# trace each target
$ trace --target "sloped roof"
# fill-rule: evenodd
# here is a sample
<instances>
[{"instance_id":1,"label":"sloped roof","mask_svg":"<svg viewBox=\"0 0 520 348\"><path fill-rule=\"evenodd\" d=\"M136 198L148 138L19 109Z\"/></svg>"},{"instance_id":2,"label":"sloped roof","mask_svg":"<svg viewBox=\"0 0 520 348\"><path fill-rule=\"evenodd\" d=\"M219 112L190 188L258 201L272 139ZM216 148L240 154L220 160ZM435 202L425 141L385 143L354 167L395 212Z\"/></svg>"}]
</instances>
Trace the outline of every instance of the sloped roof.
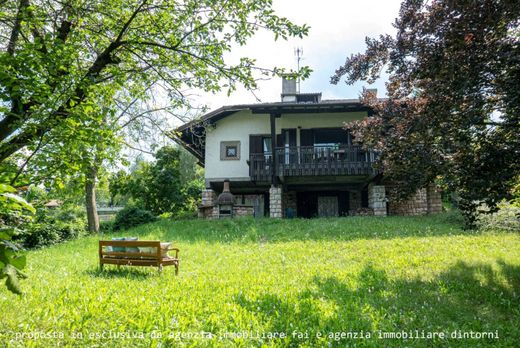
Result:
<instances>
[{"instance_id":1,"label":"sloped roof","mask_svg":"<svg viewBox=\"0 0 520 348\"><path fill-rule=\"evenodd\" d=\"M322 100L316 103L288 102L277 102L235 105L221 107L206 114L199 118L185 124L177 128L174 140L198 158L200 165L204 164L205 140L205 131L206 127L215 123L220 120L233 114L245 110L249 110L254 114L309 114L324 113L347 112L366 111L370 113L371 109L361 103L359 99L336 99L332 100Z\"/></svg>"}]
</instances>

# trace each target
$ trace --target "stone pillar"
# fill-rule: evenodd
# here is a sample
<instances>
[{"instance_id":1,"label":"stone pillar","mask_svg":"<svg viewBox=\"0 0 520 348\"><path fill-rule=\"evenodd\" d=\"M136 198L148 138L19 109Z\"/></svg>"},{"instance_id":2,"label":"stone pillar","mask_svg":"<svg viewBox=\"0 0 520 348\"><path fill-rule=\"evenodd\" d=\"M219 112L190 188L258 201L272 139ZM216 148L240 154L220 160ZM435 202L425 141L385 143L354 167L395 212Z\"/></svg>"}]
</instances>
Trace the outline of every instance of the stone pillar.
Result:
<instances>
[{"instance_id":1,"label":"stone pillar","mask_svg":"<svg viewBox=\"0 0 520 348\"><path fill-rule=\"evenodd\" d=\"M368 200L369 206L373 211L375 216L387 216L386 201L385 186L381 185L374 185L372 182L368 187Z\"/></svg>"},{"instance_id":2,"label":"stone pillar","mask_svg":"<svg viewBox=\"0 0 520 348\"><path fill-rule=\"evenodd\" d=\"M434 185L429 185L427 188L427 210L428 214L433 214L442 212L442 205L441 192L439 188Z\"/></svg>"},{"instance_id":3,"label":"stone pillar","mask_svg":"<svg viewBox=\"0 0 520 348\"><path fill-rule=\"evenodd\" d=\"M269 190L269 199L270 217L273 218L281 218L282 216L282 189L283 188L272 185Z\"/></svg>"},{"instance_id":4,"label":"stone pillar","mask_svg":"<svg viewBox=\"0 0 520 348\"><path fill-rule=\"evenodd\" d=\"M201 205L204 206L212 206L216 204L217 195L216 194L214 190L210 189L204 189L206 190L202 190L202 196Z\"/></svg>"}]
</instances>

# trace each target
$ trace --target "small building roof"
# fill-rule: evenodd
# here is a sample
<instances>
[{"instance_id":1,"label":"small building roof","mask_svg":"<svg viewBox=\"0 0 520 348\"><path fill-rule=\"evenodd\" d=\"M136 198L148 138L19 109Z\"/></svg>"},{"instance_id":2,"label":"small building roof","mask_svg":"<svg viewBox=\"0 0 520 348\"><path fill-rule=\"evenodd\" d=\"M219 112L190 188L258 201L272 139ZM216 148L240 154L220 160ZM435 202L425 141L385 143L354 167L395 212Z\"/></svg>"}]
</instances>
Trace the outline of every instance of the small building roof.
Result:
<instances>
[{"instance_id":1,"label":"small building roof","mask_svg":"<svg viewBox=\"0 0 520 348\"><path fill-rule=\"evenodd\" d=\"M54 199L46 203L44 206L48 208L54 208L59 207L62 203L61 201Z\"/></svg>"}]
</instances>

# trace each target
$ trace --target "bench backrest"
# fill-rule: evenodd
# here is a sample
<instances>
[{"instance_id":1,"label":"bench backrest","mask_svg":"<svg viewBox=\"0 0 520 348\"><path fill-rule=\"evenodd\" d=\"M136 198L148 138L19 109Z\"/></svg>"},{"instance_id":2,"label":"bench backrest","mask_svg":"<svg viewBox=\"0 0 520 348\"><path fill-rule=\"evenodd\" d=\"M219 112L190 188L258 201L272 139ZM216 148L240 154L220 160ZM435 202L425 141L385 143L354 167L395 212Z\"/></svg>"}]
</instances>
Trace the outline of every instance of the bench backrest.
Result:
<instances>
[{"instance_id":1,"label":"bench backrest","mask_svg":"<svg viewBox=\"0 0 520 348\"><path fill-rule=\"evenodd\" d=\"M144 256L149 257L153 257L161 260L161 241L131 241L99 240L99 257L102 258L105 256L126 258L130 258L134 257L139 258ZM114 247L151 248L155 248L155 253L137 251L127 252L109 250L105 247Z\"/></svg>"}]
</instances>

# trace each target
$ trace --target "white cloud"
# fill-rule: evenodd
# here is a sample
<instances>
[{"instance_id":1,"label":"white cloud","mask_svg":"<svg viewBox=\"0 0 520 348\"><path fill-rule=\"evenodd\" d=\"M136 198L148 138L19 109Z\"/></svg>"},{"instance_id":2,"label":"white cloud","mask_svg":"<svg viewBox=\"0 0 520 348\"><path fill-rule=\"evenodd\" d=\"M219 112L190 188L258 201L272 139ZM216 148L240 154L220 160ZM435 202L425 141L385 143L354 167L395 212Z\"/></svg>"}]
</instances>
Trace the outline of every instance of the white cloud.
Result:
<instances>
[{"instance_id":1,"label":"white cloud","mask_svg":"<svg viewBox=\"0 0 520 348\"><path fill-rule=\"evenodd\" d=\"M309 79L302 82L301 92L323 92L323 99L348 98L357 98L362 87L362 83L351 86L341 83L336 86L330 85L329 78L349 54L362 52L365 46L364 41L366 36L374 37L383 34L396 32L392 25L397 16L401 0L324 0L320 1L302 0L275 0L273 5L277 14L288 18L296 24L308 24L311 28L309 35L301 40L292 39L288 41L280 40L275 42L272 33L260 32L243 47L236 47L227 58L231 62L243 56L255 58L258 65L266 68L279 67L296 69L295 47L303 47L304 52L302 64L310 66L314 71ZM199 104L207 104L212 110L224 105L248 103L256 103L255 97L249 92L241 88L229 97L223 92L216 95L202 93L194 100ZM255 94L264 102L271 102L280 100L281 82L279 78L261 82ZM384 81L378 81L374 86L380 90L380 97L384 92Z\"/></svg>"}]
</instances>

